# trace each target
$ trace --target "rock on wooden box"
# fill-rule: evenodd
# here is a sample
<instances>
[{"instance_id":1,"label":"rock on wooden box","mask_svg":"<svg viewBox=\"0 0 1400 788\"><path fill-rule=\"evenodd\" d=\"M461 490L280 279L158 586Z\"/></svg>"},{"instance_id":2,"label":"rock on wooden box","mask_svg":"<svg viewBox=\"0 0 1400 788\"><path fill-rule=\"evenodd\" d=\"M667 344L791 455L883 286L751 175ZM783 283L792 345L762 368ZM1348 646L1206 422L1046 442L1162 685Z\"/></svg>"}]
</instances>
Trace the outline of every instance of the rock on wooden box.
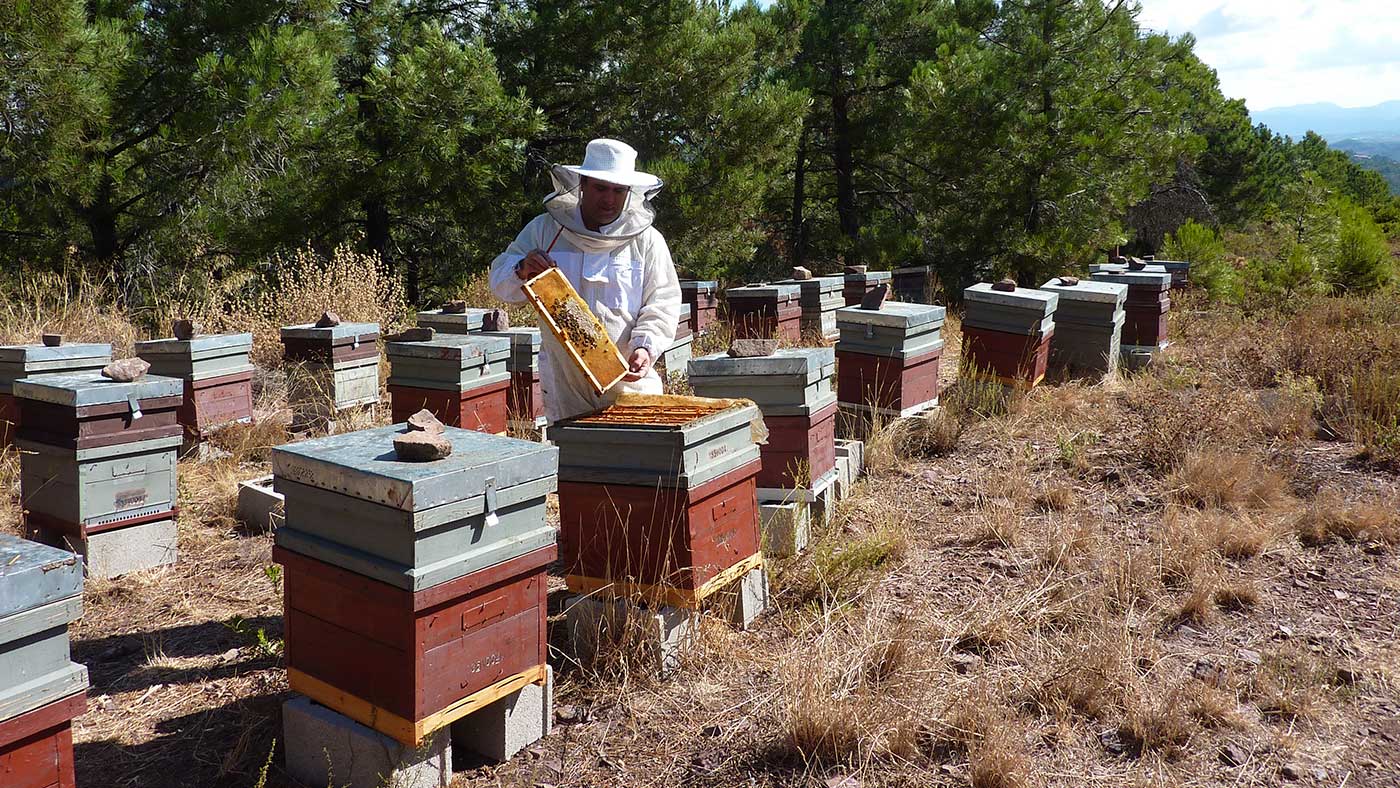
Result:
<instances>
[{"instance_id":1,"label":"rock on wooden box","mask_svg":"<svg viewBox=\"0 0 1400 788\"><path fill-rule=\"evenodd\" d=\"M474 710L472 698L504 681L528 682L528 677L546 670L547 566L556 558L556 547L551 543L415 592L279 546L274 547L273 559L284 567L285 652L291 688L413 747L429 733Z\"/></svg>"},{"instance_id":2,"label":"rock on wooden box","mask_svg":"<svg viewBox=\"0 0 1400 788\"><path fill-rule=\"evenodd\" d=\"M13 394L13 382L32 375L63 373L75 373L99 370L111 361L111 345L104 344L74 344L51 347L40 344L0 346L0 449L12 442L20 420L18 401Z\"/></svg>"},{"instance_id":3,"label":"rock on wooden box","mask_svg":"<svg viewBox=\"0 0 1400 788\"><path fill-rule=\"evenodd\" d=\"M835 467L835 421L838 401L831 387L831 378L835 370L835 354L832 348L779 349L771 357L731 358L724 353L693 359L689 367L689 381L698 396L720 398L748 397L760 407L768 433L768 441L760 447L762 468L756 482L759 488L793 489L810 487L812 480L820 478Z\"/></svg>"},{"instance_id":4,"label":"rock on wooden box","mask_svg":"<svg viewBox=\"0 0 1400 788\"><path fill-rule=\"evenodd\" d=\"M558 449L535 443L449 427L445 433L454 446L452 455L442 460L424 463L397 461L391 441L406 428L399 424L279 446L272 454L276 490L285 496L285 522L274 537L279 546L404 589L417 592L555 543L554 531L544 520L546 495L556 489Z\"/></svg>"},{"instance_id":5,"label":"rock on wooden box","mask_svg":"<svg viewBox=\"0 0 1400 788\"><path fill-rule=\"evenodd\" d=\"M250 360L252 333L200 336L187 340L169 338L135 343L136 355L151 363L151 374L183 379L184 383L183 401L177 418L190 436L201 437L226 424L251 422L253 414L252 389L251 383L253 368Z\"/></svg>"},{"instance_id":6,"label":"rock on wooden box","mask_svg":"<svg viewBox=\"0 0 1400 788\"><path fill-rule=\"evenodd\" d=\"M507 393L512 379L508 366L512 341L507 337L475 335L444 335L425 342L390 342L384 347L391 369L388 384L394 421L402 422L420 409L427 408L448 425L494 433L505 432L507 419Z\"/></svg>"},{"instance_id":7,"label":"rock on wooden box","mask_svg":"<svg viewBox=\"0 0 1400 788\"><path fill-rule=\"evenodd\" d=\"M541 347L541 333L538 327L513 327L502 331L480 332L482 336L505 337L511 340L511 353L506 364L511 376L507 399L507 408L510 420L532 422L538 426L544 420L544 406L540 383L538 358Z\"/></svg>"},{"instance_id":8,"label":"rock on wooden box","mask_svg":"<svg viewBox=\"0 0 1400 788\"><path fill-rule=\"evenodd\" d=\"M849 272L844 274L844 280L843 293L845 305L850 306L858 305L864 299L865 294L880 284L889 284L892 280L892 273L888 271L866 271L864 272Z\"/></svg>"},{"instance_id":9,"label":"rock on wooden box","mask_svg":"<svg viewBox=\"0 0 1400 788\"><path fill-rule=\"evenodd\" d=\"M683 302L690 305L692 310L691 329L693 333L701 333L717 320L718 290L717 282L713 280L682 280L680 284Z\"/></svg>"},{"instance_id":10,"label":"rock on wooden box","mask_svg":"<svg viewBox=\"0 0 1400 788\"><path fill-rule=\"evenodd\" d=\"M828 339L834 339L837 333L835 315L836 310L845 305L843 293L844 277L838 276L815 277L807 280L788 279L775 283L782 285L797 285L800 289L799 301L803 309L800 323L803 334Z\"/></svg>"},{"instance_id":11,"label":"rock on wooden box","mask_svg":"<svg viewBox=\"0 0 1400 788\"><path fill-rule=\"evenodd\" d=\"M931 284L932 274L932 267L926 265L896 268L892 272L892 291L895 298L900 301L912 303L930 303L929 289Z\"/></svg>"},{"instance_id":12,"label":"rock on wooden box","mask_svg":"<svg viewBox=\"0 0 1400 788\"><path fill-rule=\"evenodd\" d=\"M942 345L941 330L947 311L941 306L886 301L878 311L845 306L836 313L840 337L835 347L837 363L837 394L842 407L861 412L873 410L881 414L896 416L908 415L937 402Z\"/></svg>"},{"instance_id":13,"label":"rock on wooden box","mask_svg":"<svg viewBox=\"0 0 1400 788\"><path fill-rule=\"evenodd\" d=\"M1092 275L1092 281L1109 282L1127 285L1128 289L1124 306L1125 318L1122 334L1122 345L1160 347L1167 341L1168 319L1170 300L1171 275L1165 272L1139 271L1110 272L1102 271Z\"/></svg>"},{"instance_id":14,"label":"rock on wooden box","mask_svg":"<svg viewBox=\"0 0 1400 788\"><path fill-rule=\"evenodd\" d=\"M551 427L550 437L560 448L560 551L572 591L617 591L632 586L675 590L662 596L672 605L693 606L700 597L761 563L755 478L760 469L758 409L749 402L688 397L622 395L614 405L589 415L559 422Z\"/></svg>"},{"instance_id":15,"label":"rock on wooden box","mask_svg":"<svg viewBox=\"0 0 1400 788\"><path fill-rule=\"evenodd\" d=\"M78 557L70 552L0 533L0 633L0 739L12 719L83 692L87 686L87 668L71 662L67 625L82 615L82 564Z\"/></svg>"},{"instance_id":16,"label":"rock on wooden box","mask_svg":"<svg viewBox=\"0 0 1400 788\"><path fill-rule=\"evenodd\" d=\"M117 382L89 372L34 376L16 381L13 390L20 403L21 424L16 436L20 439L71 449L86 449L180 436L183 430L177 419L177 412L183 402L183 382L179 379L148 375L134 382Z\"/></svg>"},{"instance_id":17,"label":"rock on wooden box","mask_svg":"<svg viewBox=\"0 0 1400 788\"><path fill-rule=\"evenodd\" d=\"M1127 286L1105 282L1079 281L1074 284L1065 284L1063 278L1053 278L1039 288L1058 296L1055 314L1055 327L1049 358L1049 368L1073 374L1086 373L1107 374L1117 369Z\"/></svg>"},{"instance_id":18,"label":"rock on wooden box","mask_svg":"<svg viewBox=\"0 0 1400 788\"><path fill-rule=\"evenodd\" d=\"M747 285L726 290L730 318L735 338L769 338L784 339L795 343L801 341L801 320L803 312L800 300L800 289L793 285Z\"/></svg>"},{"instance_id":19,"label":"rock on wooden box","mask_svg":"<svg viewBox=\"0 0 1400 788\"><path fill-rule=\"evenodd\" d=\"M417 325L421 327L430 327L440 334L464 334L478 332L483 328L484 316L492 310L483 308L469 308L460 313L446 312L442 309L421 311L417 313Z\"/></svg>"}]
</instances>

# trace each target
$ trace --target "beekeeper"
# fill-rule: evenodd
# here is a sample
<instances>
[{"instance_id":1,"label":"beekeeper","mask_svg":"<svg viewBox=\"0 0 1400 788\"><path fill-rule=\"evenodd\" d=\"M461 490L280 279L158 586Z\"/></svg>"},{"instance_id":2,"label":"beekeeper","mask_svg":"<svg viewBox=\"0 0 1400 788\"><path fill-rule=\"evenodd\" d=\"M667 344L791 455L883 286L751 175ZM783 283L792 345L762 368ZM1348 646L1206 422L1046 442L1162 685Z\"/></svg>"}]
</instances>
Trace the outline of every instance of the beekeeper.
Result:
<instances>
[{"instance_id":1,"label":"beekeeper","mask_svg":"<svg viewBox=\"0 0 1400 788\"><path fill-rule=\"evenodd\" d=\"M507 303L526 300L520 284L550 267L558 267L606 329L630 367L623 380L602 395L596 395L587 378L548 331L543 332L539 364L546 419L551 423L607 406L622 392L661 394L663 387L653 363L674 341L681 303L678 277L665 239L652 225L656 214L650 200L663 185L659 178L635 169L637 152L627 144L607 138L589 141L582 166L555 165L551 172L555 191L544 200L545 212L531 221L491 266L490 281L493 292Z\"/></svg>"}]
</instances>

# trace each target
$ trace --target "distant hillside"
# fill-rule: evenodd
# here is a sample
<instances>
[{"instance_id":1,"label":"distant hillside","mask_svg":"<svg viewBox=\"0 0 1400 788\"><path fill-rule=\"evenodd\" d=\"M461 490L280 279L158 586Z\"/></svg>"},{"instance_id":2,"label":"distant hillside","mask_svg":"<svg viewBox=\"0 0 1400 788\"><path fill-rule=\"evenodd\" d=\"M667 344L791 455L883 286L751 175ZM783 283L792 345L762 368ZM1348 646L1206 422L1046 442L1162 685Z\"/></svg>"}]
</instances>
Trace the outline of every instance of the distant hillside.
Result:
<instances>
[{"instance_id":1,"label":"distant hillside","mask_svg":"<svg viewBox=\"0 0 1400 788\"><path fill-rule=\"evenodd\" d=\"M1400 99L1368 107L1344 108L1332 103L1319 103L1269 109L1250 113L1255 123L1263 123L1275 132L1301 139L1309 130L1328 138L1348 136L1366 138L1381 136L1393 136L1400 142Z\"/></svg>"},{"instance_id":2,"label":"distant hillside","mask_svg":"<svg viewBox=\"0 0 1400 788\"><path fill-rule=\"evenodd\" d=\"M1348 150L1353 161L1364 168L1372 170L1382 175L1388 184L1392 195L1400 196L1400 160L1384 156L1352 152L1343 146L1339 144L1332 146Z\"/></svg>"}]
</instances>

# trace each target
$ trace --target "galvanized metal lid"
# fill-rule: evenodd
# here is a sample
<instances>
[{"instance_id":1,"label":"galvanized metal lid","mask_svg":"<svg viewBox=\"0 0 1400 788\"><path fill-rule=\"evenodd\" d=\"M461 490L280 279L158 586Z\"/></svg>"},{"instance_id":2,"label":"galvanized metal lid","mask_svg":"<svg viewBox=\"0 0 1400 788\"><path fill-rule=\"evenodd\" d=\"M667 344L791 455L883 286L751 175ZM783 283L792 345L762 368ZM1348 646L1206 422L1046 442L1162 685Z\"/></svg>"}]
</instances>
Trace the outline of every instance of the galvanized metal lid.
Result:
<instances>
[{"instance_id":1,"label":"galvanized metal lid","mask_svg":"<svg viewBox=\"0 0 1400 788\"><path fill-rule=\"evenodd\" d=\"M869 310L854 306L843 307L836 310L837 325L844 324L883 326L898 328L911 328L933 324L934 329L941 326L946 316L946 308L942 306L893 301L886 301L879 310Z\"/></svg>"},{"instance_id":2,"label":"galvanized metal lid","mask_svg":"<svg viewBox=\"0 0 1400 788\"><path fill-rule=\"evenodd\" d=\"M1060 277L1055 277L1043 284L1039 289L1057 294L1061 303L1068 301L1090 302L1122 305L1126 299L1127 286L1122 284L1087 280L1081 280L1075 285L1065 285L1060 283Z\"/></svg>"},{"instance_id":3,"label":"galvanized metal lid","mask_svg":"<svg viewBox=\"0 0 1400 788\"><path fill-rule=\"evenodd\" d=\"M444 434L454 447L451 456L432 462L402 462L396 458L392 439L407 429L399 424L289 444L274 449L272 463L275 476L403 511L415 512L474 498L530 481L555 475L558 468L558 449L551 446L447 426Z\"/></svg>"},{"instance_id":4,"label":"galvanized metal lid","mask_svg":"<svg viewBox=\"0 0 1400 788\"><path fill-rule=\"evenodd\" d=\"M483 331L473 335L481 337L502 337L508 339L511 347L518 350L524 347L531 348L534 352L538 352L542 339L541 330L536 327L512 327L501 331Z\"/></svg>"},{"instance_id":5,"label":"galvanized metal lid","mask_svg":"<svg viewBox=\"0 0 1400 788\"><path fill-rule=\"evenodd\" d=\"M470 331L479 331L482 327L485 315L493 310L484 308L467 307L465 312L446 312L441 309L421 311L417 313L417 325L435 327L442 331L446 326L454 329Z\"/></svg>"},{"instance_id":6,"label":"galvanized metal lid","mask_svg":"<svg viewBox=\"0 0 1400 788\"><path fill-rule=\"evenodd\" d=\"M75 554L50 546L26 540L10 534L0 534L0 619L53 602L81 594L83 581L82 560Z\"/></svg>"},{"instance_id":7,"label":"galvanized metal lid","mask_svg":"<svg viewBox=\"0 0 1400 788\"><path fill-rule=\"evenodd\" d=\"M1164 270L1158 271L1145 270L1141 271L1128 271L1100 271L1091 274L1091 280L1101 282L1111 282L1134 286L1161 290L1169 288L1171 283L1171 275Z\"/></svg>"},{"instance_id":8,"label":"galvanized metal lid","mask_svg":"<svg viewBox=\"0 0 1400 788\"><path fill-rule=\"evenodd\" d=\"M152 355L189 355L195 353L223 350L234 352L251 350L253 337L251 333L228 334L199 336L186 340L171 338L143 341L135 343L135 351L137 356Z\"/></svg>"},{"instance_id":9,"label":"galvanized metal lid","mask_svg":"<svg viewBox=\"0 0 1400 788\"><path fill-rule=\"evenodd\" d=\"M1058 295L1050 291L1019 287L1011 291L994 290L992 284L983 282L964 289L964 296L970 307L974 304L987 304L1024 310L1041 315L1048 315L1053 313L1058 302Z\"/></svg>"},{"instance_id":10,"label":"galvanized metal lid","mask_svg":"<svg viewBox=\"0 0 1400 788\"><path fill-rule=\"evenodd\" d=\"M147 375L134 382L118 382L103 377L96 372L35 375L15 381L13 394L17 397L75 407L117 403L183 395L184 381L178 378Z\"/></svg>"},{"instance_id":11,"label":"galvanized metal lid","mask_svg":"<svg viewBox=\"0 0 1400 788\"><path fill-rule=\"evenodd\" d=\"M750 298L775 298L792 300L798 298L801 291L797 285L789 284L756 284L730 288L726 292L726 297L732 300L737 298L741 299Z\"/></svg>"},{"instance_id":12,"label":"galvanized metal lid","mask_svg":"<svg viewBox=\"0 0 1400 788\"><path fill-rule=\"evenodd\" d=\"M839 274L834 276L820 276L805 280L789 279L782 280L774 283L781 285L796 285L804 291L813 290L823 293L840 291L844 285L845 278Z\"/></svg>"},{"instance_id":13,"label":"galvanized metal lid","mask_svg":"<svg viewBox=\"0 0 1400 788\"><path fill-rule=\"evenodd\" d=\"M680 286L683 291L689 290L704 293L709 293L717 290L717 281L713 280L680 280Z\"/></svg>"},{"instance_id":14,"label":"galvanized metal lid","mask_svg":"<svg viewBox=\"0 0 1400 788\"><path fill-rule=\"evenodd\" d=\"M511 352L512 342L508 337L492 336L481 334L444 334L422 342L385 342L385 355L391 358L412 358L459 362L465 368L504 360Z\"/></svg>"},{"instance_id":15,"label":"galvanized metal lid","mask_svg":"<svg viewBox=\"0 0 1400 788\"><path fill-rule=\"evenodd\" d=\"M926 275L932 272L932 265L925 265L923 266L916 266L902 267L893 269L893 274L921 274Z\"/></svg>"},{"instance_id":16,"label":"galvanized metal lid","mask_svg":"<svg viewBox=\"0 0 1400 788\"><path fill-rule=\"evenodd\" d=\"M0 346L0 363L32 364L65 361L80 363L84 361L95 362L109 360L111 356L111 345L107 343L89 343L87 344L69 344L52 347L39 344Z\"/></svg>"},{"instance_id":17,"label":"galvanized metal lid","mask_svg":"<svg viewBox=\"0 0 1400 788\"><path fill-rule=\"evenodd\" d=\"M748 375L807 375L835 365L835 349L830 347L815 348L794 348L780 349L771 356L735 358L723 353L693 358L688 362L688 374L693 377Z\"/></svg>"},{"instance_id":18,"label":"galvanized metal lid","mask_svg":"<svg viewBox=\"0 0 1400 788\"><path fill-rule=\"evenodd\" d=\"M279 332L282 339L331 340L358 337L378 333L380 329L379 323L369 322L361 323L342 323L334 327L320 328L311 323L282 327Z\"/></svg>"},{"instance_id":19,"label":"galvanized metal lid","mask_svg":"<svg viewBox=\"0 0 1400 788\"><path fill-rule=\"evenodd\" d=\"M843 278L845 282L851 282L878 283L888 281L892 278L892 272L888 271L866 271L864 272L853 272L844 274Z\"/></svg>"}]
</instances>

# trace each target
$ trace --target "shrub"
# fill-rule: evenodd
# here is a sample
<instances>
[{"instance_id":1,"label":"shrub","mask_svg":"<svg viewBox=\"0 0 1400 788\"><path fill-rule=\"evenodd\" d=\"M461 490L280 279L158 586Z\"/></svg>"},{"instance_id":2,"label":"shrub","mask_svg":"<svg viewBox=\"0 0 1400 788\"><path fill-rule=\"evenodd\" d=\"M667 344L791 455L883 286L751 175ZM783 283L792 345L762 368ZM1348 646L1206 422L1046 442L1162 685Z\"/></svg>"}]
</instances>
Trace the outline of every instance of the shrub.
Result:
<instances>
[{"instance_id":1,"label":"shrub","mask_svg":"<svg viewBox=\"0 0 1400 788\"><path fill-rule=\"evenodd\" d=\"M1365 209L1348 202L1342 202L1338 205L1340 224L1335 252L1326 272L1329 284L1334 292L1363 294L1376 290L1390 282L1394 275L1394 266L1384 233Z\"/></svg>"},{"instance_id":2,"label":"shrub","mask_svg":"<svg viewBox=\"0 0 1400 788\"><path fill-rule=\"evenodd\" d=\"M1189 220L1165 239L1163 254L1169 259L1188 261L1192 262L1191 273L1192 283L1204 289L1212 299L1225 299L1230 297L1236 286L1234 269L1227 260L1225 247L1220 237L1209 227Z\"/></svg>"}]
</instances>

